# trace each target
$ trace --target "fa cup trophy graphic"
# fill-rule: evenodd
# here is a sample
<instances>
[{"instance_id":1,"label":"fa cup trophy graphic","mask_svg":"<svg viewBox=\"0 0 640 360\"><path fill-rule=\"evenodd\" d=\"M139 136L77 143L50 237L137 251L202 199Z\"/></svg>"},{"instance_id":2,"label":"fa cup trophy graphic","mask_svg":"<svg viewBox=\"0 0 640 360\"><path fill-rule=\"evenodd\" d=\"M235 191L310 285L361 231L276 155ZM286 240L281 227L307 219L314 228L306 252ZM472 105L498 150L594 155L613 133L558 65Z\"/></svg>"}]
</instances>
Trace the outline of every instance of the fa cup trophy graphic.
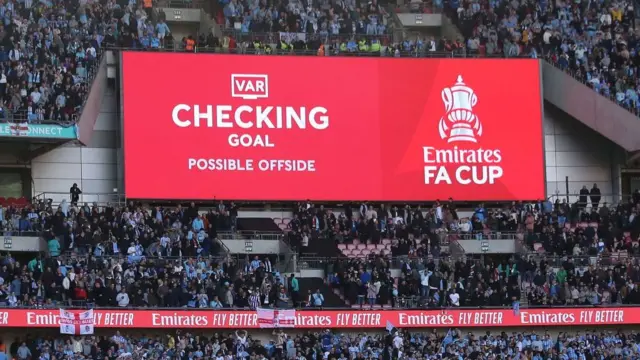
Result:
<instances>
[{"instance_id":1,"label":"fa cup trophy graphic","mask_svg":"<svg viewBox=\"0 0 640 360\"><path fill-rule=\"evenodd\" d=\"M455 84L450 88L445 88L442 92L442 97L447 115L441 118L439 124L439 133L442 139L448 139L449 143L461 141L473 142L477 142L476 136L482 136L482 126L477 115L474 114L473 109L478 100L474 90L469 87L464 83L461 75L459 75Z\"/></svg>"}]
</instances>

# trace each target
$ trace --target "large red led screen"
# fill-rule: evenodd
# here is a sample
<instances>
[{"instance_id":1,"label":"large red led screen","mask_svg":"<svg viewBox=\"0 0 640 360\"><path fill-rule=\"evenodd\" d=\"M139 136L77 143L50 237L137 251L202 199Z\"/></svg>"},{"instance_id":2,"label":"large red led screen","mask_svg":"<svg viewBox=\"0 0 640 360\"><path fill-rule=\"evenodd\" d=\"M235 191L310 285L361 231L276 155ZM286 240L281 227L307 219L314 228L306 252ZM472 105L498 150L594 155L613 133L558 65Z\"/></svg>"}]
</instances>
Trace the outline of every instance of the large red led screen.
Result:
<instances>
[{"instance_id":1,"label":"large red led screen","mask_svg":"<svg viewBox=\"0 0 640 360\"><path fill-rule=\"evenodd\" d=\"M122 56L124 113L125 188L127 197L143 199L354 200L414 201L452 198L468 200L532 200L544 197L545 187L539 62L535 60L465 59L423 59L269 56L126 52Z\"/></svg>"}]
</instances>

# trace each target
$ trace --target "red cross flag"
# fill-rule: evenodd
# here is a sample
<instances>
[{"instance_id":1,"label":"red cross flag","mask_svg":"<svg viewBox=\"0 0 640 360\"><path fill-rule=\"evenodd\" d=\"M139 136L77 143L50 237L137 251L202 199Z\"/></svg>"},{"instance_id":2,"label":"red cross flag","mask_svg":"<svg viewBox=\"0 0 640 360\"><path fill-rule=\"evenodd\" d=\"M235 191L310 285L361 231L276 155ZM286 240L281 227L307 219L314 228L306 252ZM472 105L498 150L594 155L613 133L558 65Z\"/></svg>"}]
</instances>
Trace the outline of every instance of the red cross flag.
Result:
<instances>
[{"instance_id":1,"label":"red cross flag","mask_svg":"<svg viewBox=\"0 0 640 360\"><path fill-rule=\"evenodd\" d=\"M79 335L89 335L94 333L95 317L94 319L93 309L78 313L74 313L60 308L60 334Z\"/></svg>"}]
</instances>

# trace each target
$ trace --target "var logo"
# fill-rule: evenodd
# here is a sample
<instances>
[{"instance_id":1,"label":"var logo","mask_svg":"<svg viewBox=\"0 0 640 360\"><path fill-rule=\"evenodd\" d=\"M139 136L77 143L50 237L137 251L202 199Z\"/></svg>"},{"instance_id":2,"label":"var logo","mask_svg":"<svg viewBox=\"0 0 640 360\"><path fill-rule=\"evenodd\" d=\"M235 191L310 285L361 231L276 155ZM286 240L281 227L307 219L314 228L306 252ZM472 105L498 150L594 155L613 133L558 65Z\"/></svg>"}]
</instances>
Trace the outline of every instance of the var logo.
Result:
<instances>
[{"instance_id":1,"label":"var logo","mask_svg":"<svg viewBox=\"0 0 640 360\"><path fill-rule=\"evenodd\" d=\"M232 97L237 97L249 100L268 97L268 75L252 74L232 74L231 77Z\"/></svg>"}]
</instances>

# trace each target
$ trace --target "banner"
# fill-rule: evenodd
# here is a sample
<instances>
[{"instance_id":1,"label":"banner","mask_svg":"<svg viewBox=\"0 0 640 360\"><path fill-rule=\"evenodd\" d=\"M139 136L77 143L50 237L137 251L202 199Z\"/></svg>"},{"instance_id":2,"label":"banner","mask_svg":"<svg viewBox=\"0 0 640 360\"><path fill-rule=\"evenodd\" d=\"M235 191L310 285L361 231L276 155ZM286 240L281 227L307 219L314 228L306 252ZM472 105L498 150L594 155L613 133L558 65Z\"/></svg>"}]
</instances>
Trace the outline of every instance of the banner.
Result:
<instances>
[{"instance_id":1,"label":"banner","mask_svg":"<svg viewBox=\"0 0 640 360\"><path fill-rule=\"evenodd\" d=\"M430 201L448 199L474 201L537 200L545 197L545 180L539 59L433 59L294 56L248 56L171 53L123 52L123 120L125 183L126 197L134 199L207 199L282 201L310 200L325 201ZM148 182L148 174L162 167L176 183L187 183L191 186L168 187L159 182ZM165 157L148 157L148 148L163 148L168 140L177 146ZM164 72L165 66L182 69L168 78L155 76ZM340 81L339 85L327 80L327 73ZM336 182L336 174L340 174L340 186L328 186ZM148 98L156 99L153 106L148 105Z\"/></svg>"},{"instance_id":2,"label":"banner","mask_svg":"<svg viewBox=\"0 0 640 360\"><path fill-rule=\"evenodd\" d=\"M64 309L60 309L59 320L60 332L61 334L76 335L90 335L94 333L94 324L95 318L93 309L79 313L75 313Z\"/></svg>"},{"instance_id":3,"label":"banner","mask_svg":"<svg viewBox=\"0 0 640 360\"><path fill-rule=\"evenodd\" d=\"M0 137L13 137L36 138L63 139L72 140L77 139L78 133L77 125L73 125L66 127L60 125L48 124L30 124L23 122L21 123L0 123Z\"/></svg>"},{"instance_id":4,"label":"banner","mask_svg":"<svg viewBox=\"0 0 640 360\"><path fill-rule=\"evenodd\" d=\"M301 310L291 313L281 310L282 315L277 318L279 327L292 327L303 329L351 328L385 329L388 322L399 328L509 327L595 326L600 325L640 325L640 307L592 307L590 308L573 308L521 309L516 316L511 308L501 309L405 310ZM261 327L257 311L196 309L186 310L109 310L95 309L92 321L87 318L78 322L84 326L78 330L76 322L73 334L93 332L93 327L106 328L153 328L164 329L187 328L212 329L257 329ZM55 328L68 323L67 316L62 316L60 310L34 309L6 309L0 312L0 327L18 327ZM67 310L80 320L80 311Z\"/></svg>"},{"instance_id":5,"label":"banner","mask_svg":"<svg viewBox=\"0 0 640 360\"><path fill-rule=\"evenodd\" d=\"M290 44L297 41L301 41L306 42L306 33L285 32L280 32L279 34L280 40Z\"/></svg>"},{"instance_id":6,"label":"banner","mask_svg":"<svg viewBox=\"0 0 640 360\"><path fill-rule=\"evenodd\" d=\"M280 309L270 309L258 308L256 312L258 324L260 328L291 328L295 327L296 310L292 309L278 310Z\"/></svg>"}]
</instances>

